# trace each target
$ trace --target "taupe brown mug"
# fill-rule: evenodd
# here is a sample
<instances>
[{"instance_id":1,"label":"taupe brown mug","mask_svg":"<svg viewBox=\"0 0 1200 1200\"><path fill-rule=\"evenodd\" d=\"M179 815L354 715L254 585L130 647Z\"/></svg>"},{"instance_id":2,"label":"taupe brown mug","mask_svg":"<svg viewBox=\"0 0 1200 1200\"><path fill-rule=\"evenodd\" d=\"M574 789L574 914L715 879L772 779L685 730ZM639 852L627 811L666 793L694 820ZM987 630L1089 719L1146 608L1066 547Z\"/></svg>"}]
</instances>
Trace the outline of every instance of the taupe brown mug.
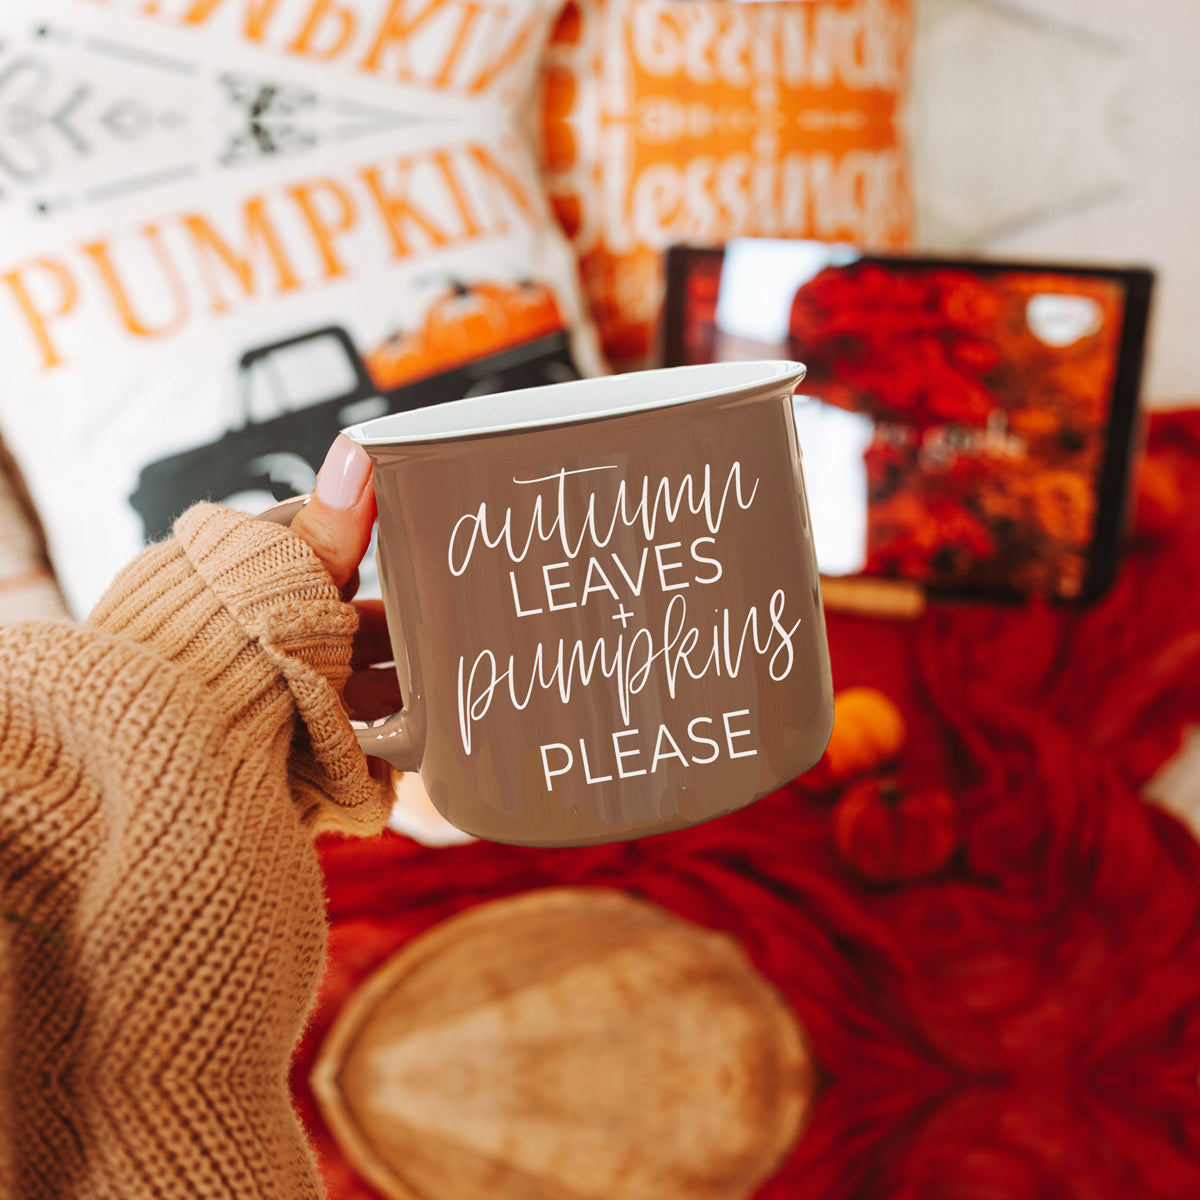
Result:
<instances>
[{"instance_id":1,"label":"taupe brown mug","mask_svg":"<svg viewBox=\"0 0 1200 1200\"><path fill-rule=\"evenodd\" d=\"M418 770L436 809L464 833L500 842L558 847L618 841L685 827L741 808L816 764L833 730L832 684L813 539L793 418L793 390L805 372L796 362L708 364L634 373L479 397L372 420L344 431L372 457L379 516L378 564L404 709L359 731L361 747L403 771Z\"/></svg>"}]
</instances>

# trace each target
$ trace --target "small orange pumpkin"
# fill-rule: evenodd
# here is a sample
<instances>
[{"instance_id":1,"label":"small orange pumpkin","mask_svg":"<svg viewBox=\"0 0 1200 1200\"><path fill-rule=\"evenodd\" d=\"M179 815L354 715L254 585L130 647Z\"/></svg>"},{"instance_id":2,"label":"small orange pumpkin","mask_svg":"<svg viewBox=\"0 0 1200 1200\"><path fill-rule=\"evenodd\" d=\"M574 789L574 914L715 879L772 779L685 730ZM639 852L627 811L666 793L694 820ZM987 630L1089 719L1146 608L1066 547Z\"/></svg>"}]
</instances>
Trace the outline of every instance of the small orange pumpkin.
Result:
<instances>
[{"instance_id":1,"label":"small orange pumpkin","mask_svg":"<svg viewBox=\"0 0 1200 1200\"><path fill-rule=\"evenodd\" d=\"M871 778L849 786L839 799L832 813L833 842L841 859L859 875L874 883L897 883L932 875L946 866L958 846L960 833L958 808L945 792L929 787L906 789L892 779Z\"/></svg>"},{"instance_id":2,"label":"small orange pumpkin","mask_svg":"<svg viewBox=\"0 0 1200 1200\"><path fill-rule=\"evenodd\" d=\"M824 777L831 782L845 780L898 758L905 744L906 730L904 719L896 705L883 693L872 687L850 687L835 694L834 700L835 720L832 735L820 764Z\"/></svg>"}]
</instances>

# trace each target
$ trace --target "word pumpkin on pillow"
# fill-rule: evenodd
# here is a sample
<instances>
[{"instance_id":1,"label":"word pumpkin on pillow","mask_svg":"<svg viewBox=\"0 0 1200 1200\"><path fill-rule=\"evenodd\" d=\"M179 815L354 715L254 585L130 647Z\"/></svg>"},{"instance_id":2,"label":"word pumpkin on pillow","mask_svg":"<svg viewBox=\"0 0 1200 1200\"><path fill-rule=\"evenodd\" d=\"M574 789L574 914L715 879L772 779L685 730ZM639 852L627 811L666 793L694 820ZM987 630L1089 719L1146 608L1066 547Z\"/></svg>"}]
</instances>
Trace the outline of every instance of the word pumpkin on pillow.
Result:
<instances>
[{"instance_id":1,"label":"word pumpkin on pillow","mask_svg":"<svg viewBox=\"0 0 1200 1200\"><path fill-rule=\"evenodd\" d=\"M375 415L502 388L536 385L600 369L581 307L574 256L550 214L525 126L543 47L559 0L6 0L0 8L0 344L5 350L0 426L39 510L58 577L72 609L81 616L143 541L167 534L174 516L200 497L256 508L310 488L324 452L340 427Z\"/></svg>"},{"instance_id":2,"label":"word pumpkin on pillow","mask_svg":"<svg viewBox=\"0 0 1200 1200\"><path fill-rule=\"evenodd\" d=\"M584 286L607 353L615 365L640 365L652 349L662 293L661 252L673 242L715 246L736 237L816 238L882 250L907 247L914 225L901 127L913 33L913 0L783 0L758 4L716 0L571 0L552 33L541 89L542 160L553 206L579 257Z\"/></svg>"}]
</instances>

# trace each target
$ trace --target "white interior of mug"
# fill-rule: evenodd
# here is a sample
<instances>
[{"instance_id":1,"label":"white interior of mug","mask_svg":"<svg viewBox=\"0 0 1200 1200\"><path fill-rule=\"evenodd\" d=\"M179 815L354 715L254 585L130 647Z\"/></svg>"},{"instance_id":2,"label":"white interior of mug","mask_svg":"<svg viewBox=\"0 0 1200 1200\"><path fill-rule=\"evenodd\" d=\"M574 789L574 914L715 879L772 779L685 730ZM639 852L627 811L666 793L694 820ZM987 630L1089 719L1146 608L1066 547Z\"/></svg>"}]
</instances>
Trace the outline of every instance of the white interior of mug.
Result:
<instances>
[{"instance_id":1,"label":"white interior of mug","mask_svg":"<svg viewBox=\"0 0 1200 1200\"><path fill-rule=\"evenodd\" d=\"M344 433L364 446L441 440L592 420L667 407L719 396L732 396L772 384L792 388L804 377L805 366L788 360L705 364L643 371L473 397L412 411L385 416L347 428Z\"/></svg>"}]
</instances>

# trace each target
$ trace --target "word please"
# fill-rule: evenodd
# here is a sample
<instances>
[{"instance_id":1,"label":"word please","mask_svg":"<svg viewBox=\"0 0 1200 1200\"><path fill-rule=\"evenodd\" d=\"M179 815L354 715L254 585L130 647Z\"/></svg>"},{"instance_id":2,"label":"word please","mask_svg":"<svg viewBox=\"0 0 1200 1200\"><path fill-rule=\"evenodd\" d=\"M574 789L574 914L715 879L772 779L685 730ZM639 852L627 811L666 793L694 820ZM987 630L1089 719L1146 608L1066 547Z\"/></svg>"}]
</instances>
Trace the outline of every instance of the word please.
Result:
<instances>
[{"instance_id":1,"label":"word please","mask_svg":"<svg viewBox=\"0 0 1200 1200\"><path fill-rule=\"evenodd\" d=\"M616 776L623 779L655 773L666 760L677 760L685 766L711 764L720 757L722 746L718 740L705 736L702 727L712 730L715 725L713 718L701 716L690 721L687 726L687 740L690 759L666 724L659 725L648 767L634 765L642 760L641 731L637 728L614 731L611 735L611 754L607 754L607 746L596 756L594 764L589 758L584 738L579 739L578 769L582 772L585 784L592 785L610 781ZM547 790L553 792L553 780L576 769L576 759L571 747L563 743L547 743L539 747ZM757 756L755 748L735 749L735 743L751 736L751 730L733 727L736 719L749 716L748 708L722 713L725 749L730 759Z\"/></svg>"}]
</instances>

